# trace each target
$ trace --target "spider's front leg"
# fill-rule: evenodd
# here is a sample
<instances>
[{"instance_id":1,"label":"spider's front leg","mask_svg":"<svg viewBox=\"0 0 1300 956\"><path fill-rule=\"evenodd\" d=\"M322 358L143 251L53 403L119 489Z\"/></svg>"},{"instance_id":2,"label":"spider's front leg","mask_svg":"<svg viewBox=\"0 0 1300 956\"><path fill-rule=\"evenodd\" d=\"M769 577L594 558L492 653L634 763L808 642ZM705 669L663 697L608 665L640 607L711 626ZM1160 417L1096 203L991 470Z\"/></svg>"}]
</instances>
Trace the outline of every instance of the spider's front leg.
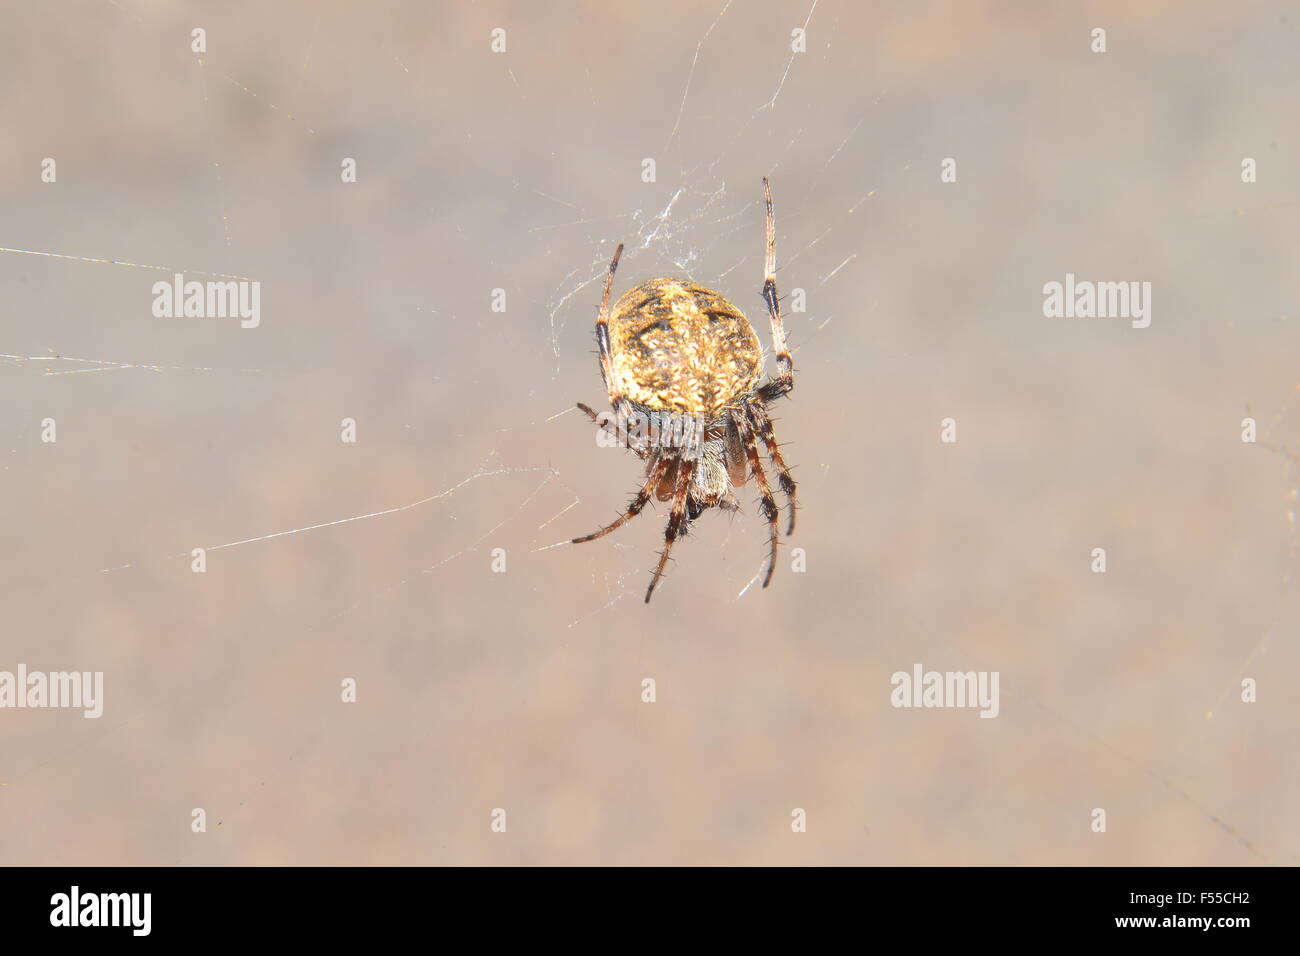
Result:
<instances>
[{"instance_id":1,"label":"spider's front leg","mask_svg":"<svg viewBox=\"0 0 1300 956\"><path fill-rule=\"evenodd\" d=\"M620 446L630 448L640 459L645 460L648 456L649 450L645 442L632 435L625 426L616 421L602 421L599 415L588 406L583 403L579 402L576 407L585 414L603 431L607 433L612 433L616 441Z\"/></svg>"},{"instance_id":2,"label":"spider's front leg","mask_svg":"<svg viewBox=\"0 0 1300 956\"><path fill-rule=\"evenodd\" d=\"M775 256L775 230L773 206L770 185L765 176L763 182L766 208L765 233L766 238L764 280L762 295L769 312L774 352L778 368L778 375L759 390L760 397L767 403L791 392L794 385L794 373L791 355L787 346L775 280L776 263Z\"/></svg>"},{"instance_id":3,"label":"spider's front leg","mask_svg":"<svg viewBox=\"0 0 1300 956\"><path fill-rule=\"evenodd\" d=\"M621 444L632 449L643 460L647 459L648 449L644 441L634 441L627 428L630 411L630 405L620 389L614 385L612 350L610 345L608 319L612 285L624 248L621 242L615 251L608 268L595 328L602 377L606 385L609 399L617 417L614 426L614 434ZM609 423L601 422L598 415L589 407L579 402L577 407L602 429L608 429Z\"/></svg>"},{"instance_id":4,"label":"spider's front leg","mask_svg":"<svg viewBox=\"0 0 1300 956\"><path fill-rule=\"evenodd\" d=\"M746 407L766 447L772 462L776 469L780 488L787 498L790 510L786 535L793 535L797 508L797 486L790 469L783 456L776 438L773 423L762 402L752 402Z\"/></svg>"},{"instance_id":5,"label":"spider's front leg","mask_svg":"<svg viewBox=\"0 0 1300 956\"><path fill-rule=\"evenodd\" d=\"M750 466L751 473L757 485L760 501L760 510L769 527L769 552L764 573L762 587L768 587L772 579L777 559L779 538L778 521L779 511L772 493L768 479L762 465L756 443L756 435L746 412L742 409L733 414L733 419Z\"/></svg>"}]
</instances>

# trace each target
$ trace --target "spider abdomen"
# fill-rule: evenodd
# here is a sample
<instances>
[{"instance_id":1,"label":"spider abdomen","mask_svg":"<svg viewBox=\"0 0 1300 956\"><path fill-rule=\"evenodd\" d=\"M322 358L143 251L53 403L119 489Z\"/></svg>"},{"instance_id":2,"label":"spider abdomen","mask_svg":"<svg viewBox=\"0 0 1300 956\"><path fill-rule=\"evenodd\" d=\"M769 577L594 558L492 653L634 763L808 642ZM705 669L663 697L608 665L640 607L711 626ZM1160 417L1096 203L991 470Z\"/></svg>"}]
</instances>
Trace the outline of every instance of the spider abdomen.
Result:
<instances>
[{"instance_id":1,"label":"spider abdomen","mask_svg":"<svg viewBox=\"0 0 1300 956\"><path fill-rule=\"evenodd\" d=\"M612 387L619 389L632 404L646 410L704 416L710 421L754 391L762 374L762 353L758 338L744 314L721 295L686 279L660 278L641 283L621 296L609 317Z\"/></svg>"}]
</instances>

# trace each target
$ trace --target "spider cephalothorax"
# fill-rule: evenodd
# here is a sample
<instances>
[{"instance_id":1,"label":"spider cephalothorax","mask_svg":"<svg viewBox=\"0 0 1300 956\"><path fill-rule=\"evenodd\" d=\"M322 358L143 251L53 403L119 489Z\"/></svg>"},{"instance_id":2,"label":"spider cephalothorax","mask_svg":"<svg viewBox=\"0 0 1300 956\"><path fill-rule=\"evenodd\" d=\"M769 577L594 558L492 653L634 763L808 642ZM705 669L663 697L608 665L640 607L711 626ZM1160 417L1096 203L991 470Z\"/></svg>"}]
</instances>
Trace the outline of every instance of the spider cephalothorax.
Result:
<instances>
[{"instance_id":1,"label":"spider cephalothorax","mask_svg":"<svg viewBox=\"0 0 1300 956\"><path fill-rule=\"evenodd\" d=\"M766 207L765 274L762 295L770 316L778 374L764 385L762 352L757 335L742 312L721 295L686 279L663 278L646 281L621 296L610 313L611 286L624 247L619 245L610 264L595 330L602 372L614 413L613 422L605 421L586 405L577 406L603 428L612 427L616 436L646 462L647 476L643 486L621 517L595 533L574 539L574 544L594 540L618 528L639 513L652 496L672 503L663 550L646 594L647 603L661 577L674 541L710 506L732 511L738 506L731 488L744 486L752 473L759 493L761 510L769 525L769 550L762 585L767 587L774 571L778 540L778 511L756 444L761 437L790 506L787 534L793 533L797 488L781 455L766 406L793 389L792 359L786 347L775 282L775 232L770 187L763 179Z\"/></svg>"}]
</instances>

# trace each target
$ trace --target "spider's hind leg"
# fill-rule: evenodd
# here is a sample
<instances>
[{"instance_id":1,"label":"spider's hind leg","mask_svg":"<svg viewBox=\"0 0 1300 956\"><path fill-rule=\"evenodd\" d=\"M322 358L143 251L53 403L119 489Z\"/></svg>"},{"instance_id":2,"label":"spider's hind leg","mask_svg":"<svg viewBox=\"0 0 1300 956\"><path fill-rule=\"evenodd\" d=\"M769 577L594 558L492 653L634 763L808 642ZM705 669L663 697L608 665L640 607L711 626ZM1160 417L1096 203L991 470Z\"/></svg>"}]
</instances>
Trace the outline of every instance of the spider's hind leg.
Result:
<instances>
[{"instance_id":1,"label":"spider's hind leg","mask_svg":"<svg viewBox=\"0 0 1300 956\"><path fill-rule=\"evenodd\" d=\"M763 440L778 476L778 483L788 502L790 510L786 536L793 534L797 507L797 486L789 468L782 455L775 436L773 423L765 408L760 403L752 403L749 407L750 414Z\"/></svg>"},{"instance_id":2,"label":"spider's hind leg","mask_svg":"<svg viewBox=\"0 0 1300 956\"><path fill-rule=\"evenodd\" d=\"M779 512L766 474L763 468L757 447L755 434L749 413L745 407L734 411L732 415L758 489L760 500L760 509L769 526L769 551L762 585L765 589L770 584L775 568L779 538L778 518Z\"/></svg>"}]
</instances>

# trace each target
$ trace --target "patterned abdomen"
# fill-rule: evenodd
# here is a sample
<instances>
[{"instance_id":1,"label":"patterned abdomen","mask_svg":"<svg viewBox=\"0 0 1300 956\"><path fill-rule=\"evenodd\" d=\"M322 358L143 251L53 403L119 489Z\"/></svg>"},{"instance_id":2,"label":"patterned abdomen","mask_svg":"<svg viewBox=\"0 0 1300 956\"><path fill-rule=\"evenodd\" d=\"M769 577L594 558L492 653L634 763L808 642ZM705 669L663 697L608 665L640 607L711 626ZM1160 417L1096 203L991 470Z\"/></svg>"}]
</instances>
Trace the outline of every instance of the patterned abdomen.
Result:
<instances>
[{"instance_id":1,"label":"patterned abdomen","mask_svg":"<svg viewBox=\"0 0 1300 956\"><path fill-rule=\"evenodd\" d=\"M721 295L687 280L664 278L647 281L629 290L618 300L609 319L614 384L636 406L646 410L701 415L711 420L754 390L762 374L762 353L758 338L744 314Z\"/></svg>"}]
</instances>

